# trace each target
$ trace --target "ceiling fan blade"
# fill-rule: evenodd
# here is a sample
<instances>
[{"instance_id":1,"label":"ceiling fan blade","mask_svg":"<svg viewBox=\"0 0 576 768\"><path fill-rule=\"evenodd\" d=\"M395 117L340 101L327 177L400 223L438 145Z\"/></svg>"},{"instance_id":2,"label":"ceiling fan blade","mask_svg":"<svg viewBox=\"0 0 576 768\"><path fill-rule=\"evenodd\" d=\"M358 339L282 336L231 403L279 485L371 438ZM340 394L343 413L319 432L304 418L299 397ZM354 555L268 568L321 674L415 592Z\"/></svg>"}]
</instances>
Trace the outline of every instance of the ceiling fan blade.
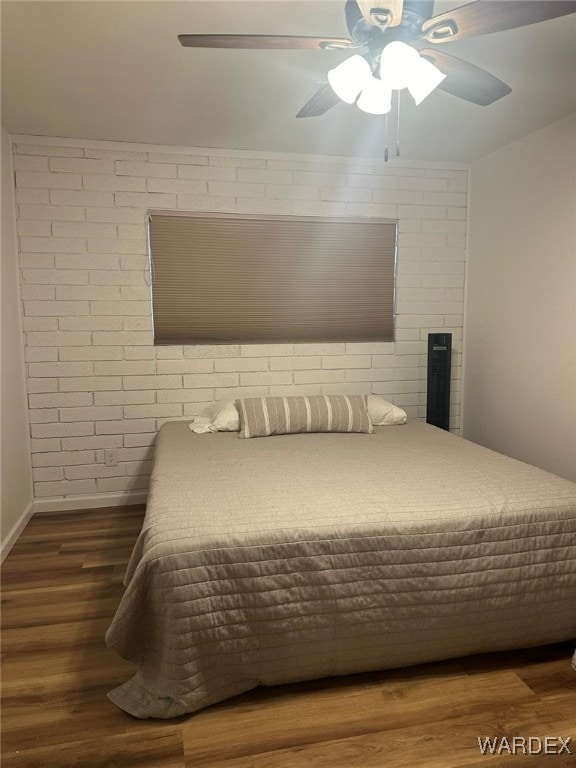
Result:
<instances>
[{"instance_id":1,"label":"ceiling fan blade","mask_svg":"<svg viewBox=\"0 0 576 768\"><path fill-rule=\"evenodd\" d=\"M300 110L295 117L299 118L320 116L339 103L340 100L329 84L323 84L312 97Z\"/></svg>"},{"instance_id":2,"label":"ceiling fan blade","mask_svg":"<svg viewBox=\"0 0 576 768\"><path fill-rule=\"evenodd\" d=\"M440 84L438 88L465 100L479 105L486 106L505 96L511 92L511 88L492 74L470 63L440 51L428 49L419 50L420 55L432 62L437 68L447 76Z\"/></svg>"},{"instance_id":3,"label":"ceiling fan blade","mask_svg":"<svg viewBox=\"0 0 576 768\"><path fill-rule=\"evenodd\" d=\"M536 23L576 12L576 0L478 0L433 17L422 23L422 36L432 43L439 43L462 39L468 37L493 33Z\"/></svg>"},{"instance_id":4,"label":"ceiling fan blade","mask_svg":"<svg viewBox=\"0 0 576 768\"><path fill-rule=\"evenodd\" d=\"M217 34L179 34L178 38L182 46L189 47L237 49L313 49L346 48L353 44L346 38L329 38L305 36L259 35Z\"/></svg>"},{"instance_id":5,"label":"ceiling fan blade","mask_svg":"<svg viewBox=\"0 0 576 768\"><path fill-rule=\"evenodd\" d=\"M364 18L369 24L384 28L397 26L401 24L404 0L356 0L359 7Z\"/></svg>"}]
</instances>

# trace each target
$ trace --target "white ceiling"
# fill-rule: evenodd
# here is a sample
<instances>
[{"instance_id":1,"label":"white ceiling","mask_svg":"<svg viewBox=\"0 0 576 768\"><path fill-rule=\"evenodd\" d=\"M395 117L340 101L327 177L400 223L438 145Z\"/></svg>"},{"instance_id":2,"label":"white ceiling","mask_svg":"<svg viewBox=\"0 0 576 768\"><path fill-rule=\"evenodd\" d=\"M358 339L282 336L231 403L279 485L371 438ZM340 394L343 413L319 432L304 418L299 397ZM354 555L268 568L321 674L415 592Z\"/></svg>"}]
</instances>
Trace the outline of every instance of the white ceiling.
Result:
<instances>
[{"instance_id":1,"label":"white ceiling","mask_svg":"<svg viewBox=\"0 0 576 768\"><path fill-rule=\"evenodd\" d=\"M334 51L211 50L183 48L177 40L178 33L244 33L348 36L343 16L344 0L218 0L38 1L2 0L2 123L10 133L194 146L369 157L383 157L383 120L360 112L354 107L338 106L319 118L295 119L295 114L325 78L327 70L351 54ZM510 85L513 93L487 107L479 107L437 90L418 108L404 100L401 126L402 160L416 159L469 162L576 110L576 14L533 25L444 45L443 50L485 68ZM436 2L436 13L463 3Z\"/></svg>"}]
</instances>

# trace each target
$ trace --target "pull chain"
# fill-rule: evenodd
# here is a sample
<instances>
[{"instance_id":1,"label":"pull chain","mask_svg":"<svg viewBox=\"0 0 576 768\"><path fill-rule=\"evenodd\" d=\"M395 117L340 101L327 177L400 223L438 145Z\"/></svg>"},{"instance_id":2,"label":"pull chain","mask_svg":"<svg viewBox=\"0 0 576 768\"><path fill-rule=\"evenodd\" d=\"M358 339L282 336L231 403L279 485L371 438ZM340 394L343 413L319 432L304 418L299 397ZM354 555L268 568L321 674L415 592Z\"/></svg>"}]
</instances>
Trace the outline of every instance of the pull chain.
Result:
<instances>
[{"instance_id":1,"label":"pull chain","mask_svg":"<svg viewBox=\"0 0 576 768\"><path fill-rule=\"evenodd\" d=\"M390 124L389 115L396 108L396 124L395 147L395 156L400 158L400 99L401 101L400 91L396 91L395 95L393 98L393 106L389 113L385 113L384 132L385 136L384 157L384 161L388 163L389 157L389 140L390 142L389 129Z\"/></svg>"},{"instance_id":2,"label":"pull chain","mask_svg":"<svg viewBox=\"0 0 576 768\"><path fill-rule=\"evenodd\" d=\"M388 162L389 157L388 136L388 125L389 127L388 118L388 113L386 113L385 118L385 137L384 158L384 162Z\"/></svg>"},{"instance_id":3,"label":"pull chain","mask_svg":"<svg viewBox=\"0 0 576 768\"><path fill-rule=\"evenodd\" d=\"M400 157L400 111L401 95L401 91L397 91L397 115L396 138L396 157Z\"/></svg>"}]
</instances>

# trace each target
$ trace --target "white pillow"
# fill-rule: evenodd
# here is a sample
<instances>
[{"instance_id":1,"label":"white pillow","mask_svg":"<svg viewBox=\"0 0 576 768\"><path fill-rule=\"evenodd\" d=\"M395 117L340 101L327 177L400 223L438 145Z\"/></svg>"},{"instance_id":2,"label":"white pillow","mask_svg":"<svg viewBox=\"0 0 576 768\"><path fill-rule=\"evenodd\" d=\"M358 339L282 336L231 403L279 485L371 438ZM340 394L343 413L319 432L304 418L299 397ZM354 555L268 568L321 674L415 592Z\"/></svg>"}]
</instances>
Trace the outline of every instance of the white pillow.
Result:
<instances>
[{"instance_id":1,"label":"white pillow","mask_svg":"<svg viewBox=\"0 0 576 768\"><path fill-rule=\"evenodd\" d=\"M367 409L373 425L379 426L404 424L407 420L407 415L405 411L380 397L375 395L368 395L367 402Z\"/></svg>"},{"instance_id":2,"label":"white pillow","mask_svg":"<svg viewBox=\"0 0 576 768\"><path fill-rule=\"evenodd\" d=\"M192 431L199 434L211 432L228 431L239 431L240 427L238 411L233 400L225 400L216 402L204 409L194 420L189 426Z\"/></svg>"}]
</instances>

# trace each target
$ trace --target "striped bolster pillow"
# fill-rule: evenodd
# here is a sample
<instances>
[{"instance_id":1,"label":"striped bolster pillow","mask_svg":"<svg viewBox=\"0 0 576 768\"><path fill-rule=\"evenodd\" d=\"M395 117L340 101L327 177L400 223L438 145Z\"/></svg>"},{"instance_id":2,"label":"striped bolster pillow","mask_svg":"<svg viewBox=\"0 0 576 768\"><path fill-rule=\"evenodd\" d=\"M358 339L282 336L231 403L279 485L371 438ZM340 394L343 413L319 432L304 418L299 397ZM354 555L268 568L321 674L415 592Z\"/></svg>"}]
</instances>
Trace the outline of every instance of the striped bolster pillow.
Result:
<instances>
[{"instance_id":1,"label":"striped bolster pillow","mask_svg":"<svg viewBox=\"0 0 576 768\"><path fill-rule=\"evenodd\" d=\"M342 432L371 433L373 429L367 409L366 397L358 395L332 395L330 396L300 396L278 397L246 398L235 401L240 417L240 438L248 438L306 432Z\"/></svg>"}]
</instances>

